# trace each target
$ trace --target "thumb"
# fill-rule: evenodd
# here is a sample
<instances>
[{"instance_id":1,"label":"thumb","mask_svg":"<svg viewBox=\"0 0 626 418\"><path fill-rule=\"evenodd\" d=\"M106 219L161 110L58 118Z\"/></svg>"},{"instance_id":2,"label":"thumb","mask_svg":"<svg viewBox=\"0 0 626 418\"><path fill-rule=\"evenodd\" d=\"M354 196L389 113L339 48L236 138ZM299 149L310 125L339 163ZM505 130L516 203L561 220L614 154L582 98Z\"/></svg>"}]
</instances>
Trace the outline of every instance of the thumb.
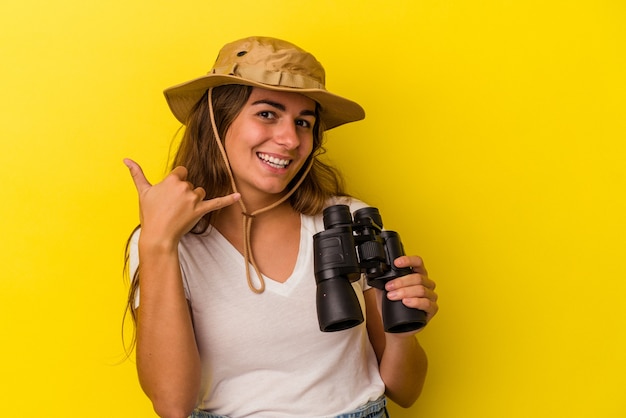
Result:
<instances>
[{"instance_id":1,"label":"thumb","mask_svg":"<svg viewBox=\"0 0 626 418\"><path fill-rule=\"evenodd\" d=\"M150 182L146 178L140 166L134 161L128 158L123 160L125 165L129 168L132 179L139 194L152 186Z\"/></svg>"}]
</instances>

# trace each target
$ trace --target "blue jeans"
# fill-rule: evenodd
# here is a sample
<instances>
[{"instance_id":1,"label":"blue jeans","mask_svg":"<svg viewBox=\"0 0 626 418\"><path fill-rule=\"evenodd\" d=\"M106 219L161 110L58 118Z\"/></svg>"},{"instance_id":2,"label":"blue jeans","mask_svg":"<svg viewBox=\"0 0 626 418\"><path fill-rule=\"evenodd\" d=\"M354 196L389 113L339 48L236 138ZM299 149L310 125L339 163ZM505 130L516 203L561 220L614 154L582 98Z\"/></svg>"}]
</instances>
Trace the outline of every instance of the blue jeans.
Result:
<instances>
[{"instance_id":1,"label":"blue jeans","mask_svg":"<svg viewBox=\"0 0 626 418\"><path fill-rule=\"evenodd\" d=\"M353 411L334 417L337 418L389 418L389 416L386 407L386 399L384 396L374 401L371 401ZM226 416L214 414L207 411L195 410L189 418L230 418Z\"/></svg>"}]
</instances>

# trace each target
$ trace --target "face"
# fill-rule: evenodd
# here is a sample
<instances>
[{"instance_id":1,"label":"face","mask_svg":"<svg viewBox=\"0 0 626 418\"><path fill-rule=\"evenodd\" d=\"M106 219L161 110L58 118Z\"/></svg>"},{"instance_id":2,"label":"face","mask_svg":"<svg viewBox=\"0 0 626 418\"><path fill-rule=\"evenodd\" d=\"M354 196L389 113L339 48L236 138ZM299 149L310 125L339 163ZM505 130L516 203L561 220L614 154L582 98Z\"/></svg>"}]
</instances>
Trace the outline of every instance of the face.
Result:
<instances>
[{"instance_id":1,"label":"face","mask_svg":"<svg viewBox=\"0 0 626 418\"><path fill-rule=\"evenodd\" d=\"M296 93L280 92L254 88L247 102L228 130L225 137L225 147L239 191L246 200L274 198L276 194L287 192L286 187L305 163L313 148L313 129L316 119L315 115L316 103L311 99Z\"/></svg>"}]
</instances>

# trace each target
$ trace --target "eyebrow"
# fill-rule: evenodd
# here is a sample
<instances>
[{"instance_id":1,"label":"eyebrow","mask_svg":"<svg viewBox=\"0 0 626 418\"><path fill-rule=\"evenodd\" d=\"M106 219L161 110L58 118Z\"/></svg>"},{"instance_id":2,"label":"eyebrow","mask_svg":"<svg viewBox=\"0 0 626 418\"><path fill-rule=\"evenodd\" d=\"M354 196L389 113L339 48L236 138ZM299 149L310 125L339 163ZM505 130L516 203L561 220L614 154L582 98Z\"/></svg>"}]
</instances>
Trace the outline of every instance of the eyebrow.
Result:
<instances>
[{"instance_id":1,"label":"eyebrow","mask_svg":"<svg viewBox=\"0 0 626 418\"><path fill-rule=\"evenodd\" d=\"M275 108L282 111L286 111L286 106L280 103L265 99L255 101L251 105L266 104ZM302 116L312 116L316 117L316 112L313 110L306 109L300 112L301 117Z\"/></svg>"}]
</instances>

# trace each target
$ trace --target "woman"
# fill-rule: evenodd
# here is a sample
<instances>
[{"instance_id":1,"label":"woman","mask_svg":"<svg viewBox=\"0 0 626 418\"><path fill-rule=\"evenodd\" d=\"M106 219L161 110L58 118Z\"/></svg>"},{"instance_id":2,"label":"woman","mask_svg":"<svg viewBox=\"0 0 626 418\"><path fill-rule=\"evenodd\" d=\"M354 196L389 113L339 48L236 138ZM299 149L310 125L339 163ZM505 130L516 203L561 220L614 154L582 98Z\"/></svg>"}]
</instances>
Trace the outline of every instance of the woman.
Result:
<instances>
[{"instance_id":1,"label":"woman","mask_svg":"<svg viewBox=\"0 0 626 418\"><path fill-rule=\"evenodd\" d=\"M384 333L379 308L383 292L367 286L363 279L353 284L366 315L366 322L351 329L330 333L320 332L316 317L312 235L324 229L320 214L325 207L338 203L348 204L353 211L366 205L345 195L337 171L319 161L323 131L365 117L360 105L325 91L324 69L315 58L295 45L277 39L252 37L224 45L210 74L164 91L172 112L186 127L171 173L160 183L151 186L136 162L125 159L139 194L141 227L130 239L130 265L134 278L128 303L137 325L136 353L139 381L161 417L296 417L379 417L385 415L385 396L408 408L419 396L426 372L426 357L412 331L396 334ZM418 256L404 256L394 260L397 267L411 267L415 273L387 282L388 298L426 312L429 320L437 311L435 288Z\"/></svg>"}]
</instances>

